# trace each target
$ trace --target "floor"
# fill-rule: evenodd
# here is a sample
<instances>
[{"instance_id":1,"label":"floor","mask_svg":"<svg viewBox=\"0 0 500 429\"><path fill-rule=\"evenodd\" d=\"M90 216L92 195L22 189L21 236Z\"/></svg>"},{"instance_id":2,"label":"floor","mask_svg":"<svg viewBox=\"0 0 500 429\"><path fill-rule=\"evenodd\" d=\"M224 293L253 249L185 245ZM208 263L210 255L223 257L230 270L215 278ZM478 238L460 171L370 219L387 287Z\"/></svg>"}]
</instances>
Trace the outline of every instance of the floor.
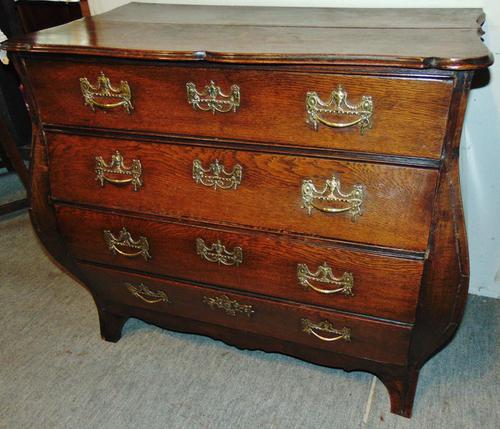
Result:
<instances>
[{"instance_id":1,"label":"floor","mask_svg":"<svg viewBox=\"0 0 500 429\"><path fill-rule=\"evenodd\" d=\"M122 339L116 345L100 340L97 314L92 299L86 290L57 268L43 251L32 230L26 211L0 218L0 376L0 429L34 428L39 429L134 428L203 429L210 428L323 429L406 428L491 429L500 427L500 300L470 296L463 323L454 341L423 368L415 399L414 416L410 420L390 414L388 395L383 385L370 374L328 369L276 354L244 351L201 336L172 333L133 319L125 325ZM0 177L0 201L16 187L3 185L4 177Z\"/></svg>"}]
</instances>

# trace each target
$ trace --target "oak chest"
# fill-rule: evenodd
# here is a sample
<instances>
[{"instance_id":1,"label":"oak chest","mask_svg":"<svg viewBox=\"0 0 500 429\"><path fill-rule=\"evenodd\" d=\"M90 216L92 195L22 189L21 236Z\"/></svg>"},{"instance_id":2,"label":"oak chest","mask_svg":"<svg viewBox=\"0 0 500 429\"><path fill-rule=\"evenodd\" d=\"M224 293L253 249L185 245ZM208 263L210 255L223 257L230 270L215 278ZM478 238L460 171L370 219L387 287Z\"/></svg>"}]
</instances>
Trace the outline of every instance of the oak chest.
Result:
<instances>
[{"instance_id":1,"label":"oak chest","mask_svg":"<svg viewBox=\"0 0 500 429\"><path fill-rule=\"evenodd\" d=\"M237 346L284 353L322 365L375 373L389 389L392 412L410 417L419 370L426 360L450 340L461 318L468 288L468 260L458 175L458 153L462 123L473 70L491 65L492 57L478 36L483 17L480 10L384 10L199 7L131 4L108 13L30 35L5 43L27 89L34 128L31 211L34 228L53 257L87 286L97 304L103 339L118 341L124 322L132 316L170 329L207 335Z\"/></svg>"}]
</instances>

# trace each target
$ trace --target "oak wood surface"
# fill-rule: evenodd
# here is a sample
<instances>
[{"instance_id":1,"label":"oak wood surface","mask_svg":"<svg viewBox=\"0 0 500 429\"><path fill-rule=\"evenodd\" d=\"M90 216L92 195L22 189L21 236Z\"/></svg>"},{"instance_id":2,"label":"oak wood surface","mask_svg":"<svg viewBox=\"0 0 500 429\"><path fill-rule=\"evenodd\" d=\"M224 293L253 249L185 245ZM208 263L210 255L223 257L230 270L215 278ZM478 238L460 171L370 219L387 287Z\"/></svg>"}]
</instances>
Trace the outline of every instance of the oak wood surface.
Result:
<instances>
[{"instance_id":1,"label":"oak wood surface","mask_svg":"<svg viewBox=\"0 0 500 429\"><path fill-rule=\"evenodd\" d=\"M133 5L120 8L118 18L113 18L113 12L97 18L92 17L10 41L4 45L13 51L75 53L86 55L98 55L173 60L240 62L304 63L378 65L416 68L473 69L489 66L492 61L492 55L478 37L478 23L482 22L483 16L480 10L467 9L459 19L460 9L449 12L439 10L435 18L429 20L430 12L410 13L406 10L397 11L385 10L373 12L367 9L358 15L354 10L340 19L329 22L329 13L319 22L318 27L304 26L309 13L312 22L323 10L312 10L305 15L302 9L284 9L285 18L276 20L276 11L272 10L268 19L259 20L259 15L267 15L266 8L260 9L255 19L241 18L249 12L244 8L231 7L232 20L246 25L225 25L224 16L205 20L203 9L193 8L179 16L178 9L165 5L157 6L142 19L143 7ZM401 17L406 28L387 28L386 22L397 22ZM374 15L376 28L364 25ZM174 17L169 19L171 9Z\"/></svg>"},{"instance_id":2,"label":"oak wood surface","mask_svg":"<svg viewBox=\"0 0 500 429\"><path fill-rule=\"evenodd\" d=\"M446 158L442 169L435 201L433 217L433 231L429 249L429 257L425 263L425 268L419 300L418 319L418 330L413 333L411 363L414 367L419 367L435 353L452 339L460 323L466 303L469 284L469 262L466 230L461 198L458 155L463 124L472 75L467 73L460 76L453 97L453 120L449 125L446 141Z\"/></svg>"},{"instance_id":3,"label":"oak wood surface","mask_svg":"<svg viewBox=\"0 0 500 429\"><path fill-rule=\"evenodd\" d=\"M428 239L432 202L437 176L436 170L290 156L173 145L149 144L131 141L113 140L57 134L49 134L52 194L55 199L180 218L201 219L282 231L287 231L417 251L425 251ZM361 215L354 221L349 213L324 213L314 209L310 215L303 205L301 190L303 180L311 178L319 191L333 175L340 179L343 193L349 193L354 185L361 184L366 188ZM95 156L102 156L108 163L117 149L124 157L127 166L133 159L141 160L144 186L135 193L131 186L117 186L107 183L102 188L96 179ZM237 189L214 189L195 182L192 171L195 159L200 160L205 169L217 159L230 171L238 164L243 168L241 184ZM321 205L344 208L345 203L316 202Z\"/></svg>"},{"instance_id":4,"label":"oak wood surface","mask_svg":"<svg viewBox=\"0 0 500 429\"><path fill-rule=\"evenodd\" d=\"M406 322L414 320L423 265L423 261L384 256L379 254L339 248L324 242L298 239L286 236L221 229L217 227L201 227L179 223L155 222L74 208L69 206L57 207L59 228L73 255L79 259L146 272L247 291L269 296ZM297 277L297 263L306 264L313 273L325 262L331 267L335 276L341 277L344 272L352 273L354 278L353 297L340 294L325 295L301 286ZM141 256L130 258L118 254L113 256L104 240L103 230L110 230L116 237L124 225L135 239L144 235L149 243L152 259L147 261ZM219 239L229 252L237 246L242 249L243 261L239 266L226 266L204 260L196 251L196 238L203 239L208 248ZM311 281L314 286L325 289L334 289L338 286ZM121 247L126 252L131 250Z\"/></svg>"},{"instance_id":5,"label":"oak wood surface","mask_svg":"<svg viewBox=\"0 0 500 429\"><path fill-rule=\"evenodd\" d=\"M271 141L275 144L322 148L440 159L452 86L451 79L408 79L401 77L372 77L343 74L287 72L277 70L256 70L227 67L212 68L126 64L84 63L54 60L29 62L29 66L42 120L46 123L165 133L171 134L256 141ZM374 108L371 128L361 135L359 127L333 128L320 124L316 132L307 122L306 93L315 90L325 103L340 84L348 94L348 103L357 104L365 94L372 97ZM101 70L111 79L111 83L118 87L120 81L127 81L131 90L134 109L129 115L122 106L106 111L94 111L85 104L80 87L80 78L85 77L94 85ZM229 93L231 85L239 85L242 103L236 112L216 113L195 110L188 102L185 85L192 81L201 92L212 80L225 93ZM323 115L328 121L350 122L354 116Z\"/></svg>"},{"instance_id":6,"label":"oak wood surface","mask_svg":"<svg viewBox=\"0 0 500 429\"><path fill-rule=\"evenodd\" d=\"M199 24L201 20L204 24L239 25L279 26L353 28L421 28L425 29L440 28L456 29L460 28L479 29L484 21L484 14L481 9L473 8L434 8L412 9L398 8L391 9L385 8L337 8L321 7L315 8L239 6L238 7L171 4L166 7L160 4L132 2L126 5L93 17L95 21L114 21L135 23L139 22L182 24Z\"/></svg>"},{"instance_id":7,"label":"oak wood surface","mask_svg":"<svg viewBox=\"0 0 500 429\"><path fill-rule=\"evenodd\" d=\"M244 332L252 332L317 348L393 364L404 364L406 359L411 329L407 326L342 314L332 311L327 311L303 305L300 306L237 294L226 290L217 290L166 280L161 280L139 275L94 267L87 265L80 265L93 285L95 292L104 301L115 301L126 305L146 308L152 312L162 312L211 323L236 328ZM351 329L351 341L326 342L304 332L300 321L304 318L316 323L328 320L338 329L346 327ZM253 312L250 317L243 313L238 312L234 316L217 307L211 308L203 302L204 297L215 298L225 296L241 305L251 305ZM160 302L155 304L149 304L131 294L124 283L143 284L153 291L163 291L168 295L169 303ZM317 331L317 333L326 337L336 337L332 333Z\"/></svg>"}]
</instances>

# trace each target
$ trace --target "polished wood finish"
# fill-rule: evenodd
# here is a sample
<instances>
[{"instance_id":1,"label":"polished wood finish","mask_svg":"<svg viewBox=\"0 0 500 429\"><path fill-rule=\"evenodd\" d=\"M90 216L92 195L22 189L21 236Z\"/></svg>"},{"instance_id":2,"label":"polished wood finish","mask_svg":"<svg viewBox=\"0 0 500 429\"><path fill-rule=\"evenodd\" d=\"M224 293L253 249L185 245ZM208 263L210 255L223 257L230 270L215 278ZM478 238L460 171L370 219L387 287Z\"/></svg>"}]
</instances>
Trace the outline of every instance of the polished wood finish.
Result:
<instances>
[{"instance_id":1,"label":"polished wood finish","mask_svg":"<svg viewBox=\"0 0 500 429\"><path fill-rule=\"evenodd\" d=\"M206 283L302 302L406 322L413 322L423 267L422 261L339 247L327 241L305 241L301 238L222 228L212 225L200 226L174 222L150 221L141 218L121 216L66 206L57 206L56 211L60 230L72 254L79 259L165 276ZM326 295L302 288L297 279L297 264L306 263L313 272L326 261L338 277L349 271L354 277L353 297L340 294ZM109 230L117 234L124 225L134 238L142 235L148 239L152 259L147 261L142 257L130 258L111 254L104 240L103 231ZM243 262L238 266L220 266L202 259L197 255L195 241L201 237L208 245L219 240L230 250L239 245L243 251ZM318 283L318 287L329 288Z\"/></svg>"},{"instance_id":2,"label":"polished wood finish","mask_svg":"<svg viewBox=\"0 0 500 429\"><path fill-rule=\"evenodd\" d=\"M457 329L463 314L467 296L469 277L469 261L467 247L467 240L460 188L458 155L464 117L472 75L469 73L459 76L458 84L454 94L453 111L454 121L449 124L447 135L446 156L442 170L433 217L433 233L429 248L429 257L426 261L422 284L429 284L434 286L429 288L422 288L419 301L417 330L414 334L412 352L412 365L417 369L433 354L433 350L438 349L450 341Z\"/></svg>"},{"instance_id":3,"label":"polished wood finish","mask_svg":"<svg viewBox=\"0 0 500 429\"><path fill-rule=\"evenodd\" d=\"M425 252L428 240L433 197L438 174L436 170L379 164L372 164L260 153L178 145L162 145L53 134L48 134L49 161L54 160L50 173L54 199L181 218L203 219L281 231L286 230L292 232ZM361 215L354 222L348 213L323 213L315 210L310 214L302 207L301 188L303 180L312 179L319 190L333 174L341 181L343 192L349 192L354 185L362 184L366 189ZM95 156L101 156L109 163L116 150L120 150L129 165L132 159L140 159L143 169L143 186L135 193L130 186L101 185L96 181ZM215 189L196 183L192 176L192 168L194 159L199 159L205 168L217 159L230 170L237 164L243 167L242 181L238 188L229 190ZM329 205L342 207L345 205L332 203Z\"/></svg>"},{"instance_id":4,"label":"polished wood finish","mask_svg":"<svg viewBox=\"0 0 500 429\"><path fill-rule=\"evenodd\" d=\"M163 67L156 65L145 66L128 64L58 61L30 61L28 65L43 123L160 133L265 142L272 133L274 144L356 151L440 159L453 81L445 79L408 79L392 76L383 77L357 76L340 73L310 73L228 67L171 67L167 73ZM372 97L374 106L373 125L362 136L358 127L330 128L321 124L316 132L307 122L306 93L315 90L324 101L341 84L349 96L347 100L357 104L365 94ZM84 105L79 79L86 76L93 84L102 70L116 85L124 79L130 86L134 109L130 115L123 108L93 112L89 106ZM187 100L186 83L191 81L201 90L213 80L226 94L234 83L240 87L241 104L237 111L223 114L194 110Z\"/></svg>"},{"instance_id":5,"label":"polished wood finish","mask_svg":"<svg viewBox=\"0 0 500 429\"><path fill-rule=\"evenodd\" d=\"M409 326L400 325L322 310L313 307L301 306L223 291L171 281L155 279L145 276L86 266L84 268L91 283L106 285L107 290L95 290L96 295L102 295L103 300L112 295L114 300L125 305L147 308L153 312L164 312L192 319L230 327L246 332L250 332L325 350L333 350L338 353L394 364L404 364L407 356L407 351L411 330ZM302 331L301 321L304 317L316 323L327 320L340 330L344 327L351 329L351 341L342 340L330 342L320 340ZM238 313L234 316L219 308L212 309L203 302L205 297L211 298L225 296L243 305L251 305L253 313L249 316L243 313ZM166 292L169 302L147 303L131 294L127 289L126 283L143 284L152 290ZM336 335L317 331L328 338Z\"/></svg>"},{"instance_id":6,"label":"polished wood finish","mask_svg":"<svg viewBox=\"0 0 500 429\"><path fill-rule=\"evenodd\" d=\"M244 63L302 64L307 63L337 65L380 66L414 68L435 68L455 70L467 70L491 65L493 56L478 38L478 28L484 17L480 9L469 9L459 17L460 12L451 13L441 10L431 18L432 12L409 12L405 10L364 10L340 14L338 19L330 19L337 11L326 12L322 9L310 11L290 8L267 10L221 8L215 13L208 7L192 6L180 14L177 6L147 6L127 5L121 9L13 40L6 45L10 50L23 52L95 55L110 57L189 61ZM316 22L317 17L324 14L323 18ZM227 23L227 14L233 15Z\"/></svg>"},{"instance_id":7,"label":"polished wood finish","mask_svg":"<svg viewBox=\"0 0 500 429\"><path fill-rule=\"evenodd\" d=\"M278 352L330 367L374 372L389 389L392 412L410 417L420 368L451 339L460 321L466 299L469 271L458 175L459 140L473 70L491 64L492 56L476 36L483 17L479 10L348 11L328 12L320 10L268 9L214 8L197 9L174 6L141 6L133 4L103 15L6 43L25 85L34 127L31 215L34 228L53 258L87 286L97 306L103 339L118 341L124 322L131 316L174 330L208 335L239 347ZM362 137L357 130L307 129L304 111L298 114L306 83L314 83L323 97L341 78L353 99L374 92L376 99L373 127ZM344 214L304 213L298 185L308 175L318 187L336 171L345 191L361 181L367 190L363 215L354 222ZM187 80L210 80L213 75L222 86L252 82L245 92L251 96L237 113L214 114L187 109L181 96ZM102 68L114 81L129 80L137 107L130 116L123 110L90 112L79 94L78 79L81 72L92 81ZM326 261L336 273L353 272L355 296L321 295L298 288L295 269L299 260L314 269ZM141 158L144 183L136 192L129 186L96 183L95 156L108 160L117 149L124 153L126 163ZM236 190L214 190L192 181L192 161L196 156L206 166L217 158L230 168L238 161L244 168L242 182ZM104 242L103 229L117 233L125 226L135 238L147 235L152 259L131 259L110 253ZM238 267L217 265L200 259L193 242L199 235L209 243L220 240L230 249L241 245L244 259ZM324 342L302 331L301 318L351 328L351 341ZM224 295L252 308L255 313L231 315L216 307L212 309L202 300ZM124 283L143 284L153 292L167 293L170 302L147 303L129 291ZM279 91L274 91L267 81L274 80ZM154 93L168 86L170 93ZM265 117L256 106L266 106ZM227 18L218 18L223 9Z\"/></svg>"},{"instance_id":8,"label":"polished wood finish","mask_svg":"<svg viewBox=\"0 0 500 429\"><path fill-rule=\"evenodd\" d=\"M443 28L453 29L462 28L479 30L484 21L484 14L481 9L468 8L452 9L442 9L438 8L426 9L412 9L399 8L395 9L375 8L304 8L282 7L256 7L250 6L238 7L191 5L168 5L168 10L165 6L152 3L145 5L134 2L124 7L120 7L93 18L98 21L117 21L125 23L161 23L191 25L199 25L201 20L208 25L218 24L244 26L250 25L296 27L349 27L362 29L393 28L405 29L412 28L430 29Z\"/></svg>"}]
</instances>

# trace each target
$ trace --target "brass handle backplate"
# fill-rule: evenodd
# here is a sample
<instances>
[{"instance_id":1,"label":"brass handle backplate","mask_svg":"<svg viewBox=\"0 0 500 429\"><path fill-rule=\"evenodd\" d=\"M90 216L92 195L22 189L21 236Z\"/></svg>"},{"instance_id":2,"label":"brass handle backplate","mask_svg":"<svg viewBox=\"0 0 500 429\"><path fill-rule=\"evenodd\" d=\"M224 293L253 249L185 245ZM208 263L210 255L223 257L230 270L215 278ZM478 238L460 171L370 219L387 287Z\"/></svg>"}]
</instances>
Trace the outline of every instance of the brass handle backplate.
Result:
<instances>
[{"instance_id":1,"label":"brass handle backplate","mask_svg":"<svg viewBox=\"0 0 500 429\"><path fill-rule=\"evenodd\" d=\"M358 216L362 214L361 207L365 197L364 190L362 185L354 185L352 191L348 193L344 193L340 190L341 184L339 180L333 174L331 179L326 180L323 190L318 191L310 178L303 180L301 189L302 197L302 207L306 209L310 216L313 209L328 213L337 213L348 212L351 216L354 222ZM345 207L328 207L317 204L315 200L324 201L328 203L345 204Z\"/></svg>"},{"instance_id":2,"label":"brass handle backplate","mask_svg":"<svg viewBox=\"0 0 500 429\"><path fill-rule=\"evenodd\" d=\"M80 79L80 86L84 101L94 112L97 106L97 108L108 110L121 106L130 114L133 110L131 90L127 81L121 81L119 87L114 87L112 86L109 78L101 71L97 79L97 83L94 87L86 77ZM102 101L105 99L111 99L114 101L108 102Z\"/></svg>"},{"instance_id":3,"label":"brass handle backplate","mask_svg":"<svg viewBox=\"0 0 500 429\"><path fill-rule=\"evenodd\" d=\"M149 304L153 304L162 302L169 303L170 301L166 293L160 290L156 291L151 290L146 286L142 283L136 285L129 283L124 283L128 291L134 296Z\"/></svg>"},{"instance_id":4,"label":"brass handle backplate","mask_svg":"<svg viewBox=\"0 0 500 429\"><path fill-rule=\"evenodd\" d=\"M101 156L95 156L95 163L96 180L100 183L101 187L104 187L104 183L107 182L114 184L124 184L131 183L134 191L138 191L139 188L142 187L142 166L140 160L133 159L130 167L126 167L124 163L124 158L120 152L116 151L112 156L111 161L108 165ZM115 177L116 175L127 176L129 177L119 179Z\"/></svg>"},{"instance_id":5,"label":"brass handle backplate","mask_svg":"<svg viewBox=\"0 0 500 429\"><path fill-rule=\"evenodd\" d=\"M353 296L354 279L352 273L345 271L341 277L335 277L331 268L326 262L319 266L316 272L311 272L306 264L297 264L297 276L299 284L306 289L312 289L318 293L327 294L341 293L347 296ZM326 289L320 288L311 283L311 281L338 286L336 289Z\"/></svg>"},{"instance_id":6,"label":"brass handle backplate","mask_svg":"<svg viewBox=\"0 0 500 429\"><path fill-rule=\"evenodd\" d=\"M147 261L152 258L149 252L149 244L146 237L140 236L138 240L134 240L125 227L123 227L120 232L117 238L108 230L103 231L105 241L112 254L116 255L117 253L124 256L129 257L143 256L143 258ZM135 250L131 253L125 252L119 248L123 247Z\"/></svg>"},{"instance_id":7,"label":"brass handle backplate","mask_svg":"<svg viewBox=\"0 0 500 429\"><path fill-rule=\"evenodd\" d=\"M302 331L319 339L323 341L331 342L341 340L351 342L351 330L345 327L341 329L337 329L333 326L331 322L327 320L317 323L312 322L308 319L301 319L302 327ZM326 337L314 331L320 331L330 333L336 335L335 337Z\"/></svg>"},{"instance_id":8,"label":"brass handle backplate","mask_svg":"<svg viewBox=\"0 0 500 429\"><path fill-rule=\"evenodd\" d=\"M219 265L233 266L239 266L243 261L243 252L241 247L234 247L233 251L228 251L219 239L209 246L206 245L204 240L200 238L196 238L196 252L201 258Z\"/></svg>"},{"instance_id":9,"label":"brass handle backplate","mask_svg":"<svg viewBox=\"0 0 500 429\"><path fill-rule=\"evenodd\" d=\"M247 305L239 303L235 300L230 299L227 295L221 295L223 296L211 297L203 296L203 303L207 304L212 310L218 309L223 311L227 314L231 316L236 316L238 313L243 314L250 318L254 311L252 305Z\"/></svg>"},{"instance_id":10,"label":"brass handle backplate","mask_svg":"<svg viewBox=\"0 0 500 429\"><path fill-rule=\"evenodd\" d=\"M347 99L347 93L340 84L337 89L332 91L329 100L324 103L316 92L307 92L306 99L307 121L316 131L320 123L330 127L339 128L345 128L358 125L362 136L367 129L372 128L373 102L371 96L362 96L361 101L357 104L351 104ZM333 122L326 119L321 115L331 115L335 117L345 117L349 118L356 117L345 122Z\"/></svg>"},{"instance_id":11,"label":"brass handle backplate","mask_svg":"<svg viewBox=\"0 0 500 429\"><path fill-rule=\"evenodd\" d=\"M200 160L196 158L193 162L192 172L192 176L196 183L200 183L205 186L212 187L216 190L217 188L226 189L237 189L237 186L241 184L243 170L240 164L236 164L231 172L226 172L224 165L217 160L211 163L207 169L204 169Z\"/></svg>"},{"instance_id":12,"label":"brass handle backplate","mask_svg":"<svg viewBox=\"0 0 500 429\"><path fill-rule=\"evenodd\" d=\"M195 110L210 111L215 115L215 112L226 113L231 111L235 112L240 105L240 88L236 85L232 85L229 94L223 93L220 87L215 85L214 81L210 81L210 84L205 86L203 91L199 92L193 82L186 83L187 95L188 102Z\"/></svg>"}]
</instances>

